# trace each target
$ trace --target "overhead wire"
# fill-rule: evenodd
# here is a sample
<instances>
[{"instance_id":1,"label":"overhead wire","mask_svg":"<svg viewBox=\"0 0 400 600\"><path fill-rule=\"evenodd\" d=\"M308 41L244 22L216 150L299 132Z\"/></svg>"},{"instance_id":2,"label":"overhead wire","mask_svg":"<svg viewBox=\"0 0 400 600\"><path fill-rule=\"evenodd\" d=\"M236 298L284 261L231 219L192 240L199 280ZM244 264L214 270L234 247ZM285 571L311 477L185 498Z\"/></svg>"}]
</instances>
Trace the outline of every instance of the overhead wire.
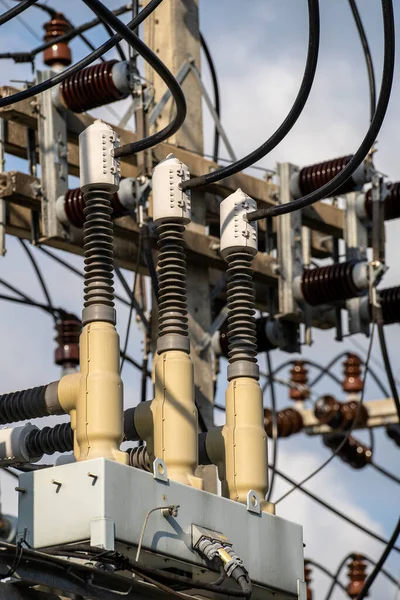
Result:
<instances>
[{"instance_id":1,"label":"overhead wire","mask_svg":"<svg viewBox=\"0 0 400 600\"><path fill-rule=\"evenodd\" d=\"M36 40L41 41L40 37L37 33L25 20L22 16L18 15L15 17L31 36L35 38ZM6 8L8 9L9 7L5 0L0 0L2 5Z\"/></svg>"},{"instance_id":2,"label":"overhead wire","mask_svg":"<svg viewBox=\"0 0 400 600\"><path fill-rule=\"evenodd\" d=\"M200 31L200 43L207 61L211 77L213 87L214 97L214 105L215 111L219 120L221 115L220 104L220 97L219 84L216 70L212 55L205 39ZM219 146L220 134L217 126L215 124L214 129L214 133L213 152L212 157L214 162L218 162Z\"/></svg>"},{"instance_id":3,"label":"overhead wire","mask_svg":"<svg viewBox=\"0 0 400 600\"><path fill-rule=\"evenodd\" d=\"M18 238L21 245L28 257L32 265L37 277L39 282L48 305L53 310L53 303L46 283L44 277L38 264L35 258L30 250L26 244L25 240Z\"/></svg>"},{"instance_id":4,"label":"overhead wire","mask_svg":"<svg viewBox=\"0 0 400 600\"><path fill-rule=\"evenodd\" d=\"M301 85L299 91L291 109L283 122L268 140L251 153L227 166L206 174L190 179L182 184L182 189L186 190L220 181L245 169L264 157L270 152L285 138L297 121L301 114L308 99L314 80L318 59L319 47L320 27L319 4L318 0L308 0L309 35L307 56L305 69Z\"/></svg>"},{"instance_id":5,"label":"overhead wire","mask_svg":"<svg viewBox=\"0 0 400 600\"><path fill-rule=\"evenodd\" d=\"M334 579L339 587L346 593L347 593L346 587L338 580L335 578L335 574L333 573L320 563L314 560L314 559L306 558L305 562L310 564L318 569L332 579Z\"/></svg>"},{"instance_id":6,"label":"overhead wire","mask_svg":"<svg viewBox=\"0 0 400 600\"><path fill-rule=\"evenodd\" d=\"M378 102L371 122L367 132L359 147L345 167L336 176L323 186L301 198L293 200L288 203L276 205L272 207L258 210L248 213L247 217L250 222L270 217L275 217L293 212L304 208L333 195L351 176L364 160L370 151L380 130L386 114L390 99L394 75L395 57L395 36L393 6L392 0L381 0L384 31L384 52L383 71Z\"/></svg>"},{"instance_id":7,"label":"overhead wire","mask_svg":"<svg viewBox=\"0 0 400 600\"><path fill-rule=\"evenodd\" d=\"M395 483L400 484L400 478L388 471L383 467L377 464L372 460L369 464L377 471L381 473L383 475L395 482Z\"/></svg>"},{"instance_id":8,"label":"overhead wire","mask_svg":"<svg viewBox=\"0 0 400 600\"><path fill-rule=\"evenodd\" d=\"M22 0L15 6L4 13L0 15L0 26L4 24L15 17L19 15L28 8L36 2L36 0Z\"/></svg>"}]
</instances>

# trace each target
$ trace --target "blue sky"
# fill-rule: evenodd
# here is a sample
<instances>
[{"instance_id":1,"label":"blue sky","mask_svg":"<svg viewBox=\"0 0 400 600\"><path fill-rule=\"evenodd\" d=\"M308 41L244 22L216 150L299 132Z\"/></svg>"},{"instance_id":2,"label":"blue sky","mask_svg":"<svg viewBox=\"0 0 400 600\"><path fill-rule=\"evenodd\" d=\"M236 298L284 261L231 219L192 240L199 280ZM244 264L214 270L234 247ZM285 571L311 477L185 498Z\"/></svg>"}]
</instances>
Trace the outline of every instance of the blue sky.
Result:
<instances>
[{"instance_id":1,"label":"blue sky","mask_svg":"<svg viewBox=\"0 0 400 600\"><path fill-rule=\"evenodd\" d=\"M294 99L302 76L307 46L306 0L200 0L201 29L212 51L220 79L222 102L222 121L237 155L243 155L268 137L284 118ZM321 52L315 84L305 111L291 133L274 152L258 164L273 169L277 161L290 161L302 165L354 152L368 127L369 103L367 79L361 48L346 0L321 0ZM33 309L2 303L0 317L3 344L0 349L0 378L2 392L34 386L59 378L59 371L52 361L55 333L50 317ZM308 488L388 538L398 517L400 488L370 469L354 471L336 459L310 483ZM383 547L296 492L278 506L278 514L303 524L307 555L334 569L343 556L350 551L361 551L377 558ZM319 439L300 435L280 442L279 466L298 481L329 456ZM400 179L400 164L398 160L400 82L397 69L391 104L377 144L376 165L394 181ZM80 314L83 286L78 278L39 253L34 252L45 272L54 303ZM7 237L7 256L0 260L0 276L42 301L41 291L30 267L16 240ZM383 49L381 12L379 0L358 0L373 55L379 86ZM336 343L333 332L314 331L314 345L303 351L303 357L326 363L341 350L356 350L351 342ZM29 49L38 42L19 22L14 21L3 27L0 52ZM387 261L390 268L385 278L384 287L400 284L399 247L399 223L393 222L387 225ZM398 448L380 431L376 431L376 461L399 475ZM56 5L76 24L90 18L90 12L80 0L59 0ZM139 380L134 370L127 364L124 369L125 401L127 406L138 402ZM1 83L6 84L12 79L32 79L29 67L3 60ZM12 490L14 483L5 475L1 476L3 510L16 513L16 495ZM395 375L400 379L398 356L399 332L397 324L386 329ZM395 590L379 577L370 598L395 598ZM132 330L129 353L140 361L142 333L136 326ZM23 18L40 33L44 14L32 7ZM205 151L210 153L212 141L211 119L204 115ZM314 571L316 597L322 597L329 581ZM318 392L335 394L340 398L342 392L325 379L317 387ZM118 326L123 338L127 317L126 307L118 305ZM392 553L387 565L394 574L400 575L400 555ZM27 170L24 162L7 156L6 169ZM216 399L223 403L225 368L223 363ZM280 408L290 405L286 388L279 388L278 396ZM382 397L372 382L367 384L366 399ZM79 40L72 45L75 60L87 52ZM105 39L105 33L99 28L89 35L96 45ZM272 358L274 366L287 359L286 355L274 351ZM81 267L82 259L64 255L72 264ZM395 2L396 24L400 26L400 5ZM380 361L377 339L372 354ZM276 498L286 487L280 482L276 489ZM366 347L366 341L357 335L356 341ZM113 8L120 4L114 0L106 3ZM338 600L345 596L338 590L334 598ZM204 69L205 82L209 85L208 72ZM222 145L220 155L227 156Z\"/></svg>"}]
</instances>

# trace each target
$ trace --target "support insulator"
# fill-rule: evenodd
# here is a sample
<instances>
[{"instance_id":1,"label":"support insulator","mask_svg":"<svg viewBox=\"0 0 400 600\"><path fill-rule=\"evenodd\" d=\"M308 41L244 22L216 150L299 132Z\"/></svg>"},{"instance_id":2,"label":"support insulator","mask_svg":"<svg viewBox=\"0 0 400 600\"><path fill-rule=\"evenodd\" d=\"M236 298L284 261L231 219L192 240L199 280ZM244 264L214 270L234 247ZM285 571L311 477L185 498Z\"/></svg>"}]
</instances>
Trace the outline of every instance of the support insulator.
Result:
<instances>
[{"instance_id":1,"label":"support insulator","mask_svg":"<svg viewBox=\"0 0 400 600\"><path fill-rule=\"evenodd\" d=\"M305 366L304 361L300 360L296 360L290 372L291 374L290 381L295 384L307 387L308 381L308 370ZM289 396L291 400L298 401L304 401L309 398L310 394L309 390L307 389L302 390L296 387L290 388Z\"/></svg>"},{"instance_id":2,"label":"support insulator","mask_svg":"<svg viewBox=\"0 0 400 600\"><path fill-rule=\"evenodd\" d=\"M350 393L360 393L363 388L363 382L360 376L361 374L361 360L356 354L352 353L348 353L346 359L343 363L344 379L342 385L343 391Z\"/></svg>"},{"instance_id":3,"label":"support insulator","mask_svg":"<svg viewBox=\"0 0 400 600\"><path fill-rule=\"evenodd\" d=\"M347 587L347 592L349 597L356 599L362 591L367 575L366 571L367 569L367 565L364 557L360 554L354 554L351 561L348 565L348 573L349 583Z\"/></svg>"},{"instance_id":4,"label":"support insulator","mask_svg":"<svg viewBox=\"0 0 400 600\"><path fill-rule=\"evenodd\" d=\"M361 262L353 260L345 262L337 263L332 265L305 270L302 276L295 279L294 286L295 297L300 301L304 301L311 306L315 306L323 304L329 304L333 302L342 301L359 296L362 291L368 289L368 266L366 262Z\"/></svg>"},{"instance_id":5,"label":"support insulator","mask_svg":"<svg viewBox=\"0 0 400 600\"><path fill-rule=\"evenodd\" d=\"M310 586L312 579L311 574L312 576L312 569L310 565L309 561L305 560L304 563L304 580L306 584L307 588L307 596L306 600L313 600L313 593Z\"/></svg>"},{"instance_id":6,"label":"support insulator","mask_svg":"<svg viewBox=\"0 0 400 600\"><path fill-rule=\"evenodd\" d=\"M341 157L323 162L304 167L292 175L290 183L290 187L293 198L298 198L313 192L329 182L340 172L345 168L351 159L352 155ZM361 188L369 179L369 171L363 163L356 170L351 177L335 193L335 195L341 195Z\"/></svg>"},{"instance_id":7,"label":"support insulator","mask_svg":"<svg viewBox=\"0 0 400 600\"><path fill-rule=\"evenodd\" d=\"M81 70L64 80L60 85L58 103L74 112L79 113L89 110L126 98L130 92L129 69L129 63L111 60L105 62L90 66Z\"/></svg>"},{"instance_id":8,"label":"support insulator","mask_svg":"<svg viewBox=\"0 0 400 600\"><path fill-rule=\"evenodd\" d=\"M72 54L67 42L64 41L53 44L44 51L43 60L46 65L50 67L61 65L65 67L69 66L72 61ZM56 13L51 19L43 25L45 30L44 41L49 42L58 37L65 34L71 29L71 25L62 13Z\"/></svg>"},{"instance_id":9,"label":"support insulator","mask_svg":"<svg viewBox=\"0 0 400 600\"><path fill-rule=\"evenodd\" d=\"M73 432L70 423L64 423L51 427L45 427L42 429L36 429L31 431L28 435L26 441L26 447L29 454L33 456L45 455L51 455L57 452L68 452L73 450Z\"/></svg>"},{"instance_id":10,"label":"support insulator","mask_svg":"<svg viewBox=\"0 0 400 600\"><path fill-rule=\"evenodd\" d=\"M146 446L141 446L127 449L127 453L129 458L128 461L128 465L136 468L150 472L152 469L150 460Z\"/></svg>"},{"instance_id":11,"label":"support insulator","mask_svg":"<svg viewBox=\"0 0 400 600\"><path fill-rule=\"evenodd\" d=\"M57 199L56 210L58 220L64 224L70 224L78 228L82 228L85 220L85 213L84 215L85 203L83 194L80 188L75 188L67 191L65 195L60 197ZM112 211L111 215L113 219L121 217L129 213L135 207L135 200L132 194L132 199L131 206L126 206L121 202L120 193L116 193L111 195L110 199Z\"/></svg>"},{"instance_id":12,"label":"support insulator","mask_svg":"<svg viewBox=\"0 0 400 600\"><path fill-rule=\"evenodd\" d=\"M50 384L25 390L17 391L0 395L0 424L7 424L34 418L44 417L53 414L62 414L65 412L59 407L57 391L58 387L58 382L54 382Z\"/></svg>"},{"instance_id":13,"label":"support insulator","mask_svg":"<svg viewBox=\"0 0 400 600\"><path fill-rule=\"evenodd\" d=\"M279 346L279 332L276 332L278 325L274 320L263 317L255 320L256 333L257 353L261 353L275 349ZM214 351L217 356L223 356L228 359L229 346L228 335L228 322L226 320L219 330L212 336L212 346Z\"/></svg>"},{"instance_id":14,"label":"support insulator","mask_svg":"<svg viewBox=\"0 0 400 600\"><path fill-rule=\"evenodd\" d=\"M387 288L379 290L379 295L381 306L382 312L382 316L384 324L391 324L400 322L400 286L394 286L396 287Z\"/></svg>"},{"instance_id":15,"label":"support insulator","mask_svg":"<svg viewBox=\"0 0 400 600\"><path fill-rule=\"evenodd\" d=\"M400 218L400 182L396 182L392 183L387 183L386 185L388 192L383 201L384 203L384 220L387 221ZM364 202L364 213L371 222L372 220L372 188L366 192Z\"/></svg>"},{"instance_id":16,"label":"support insulator","mask_svg":"<svg viewBox=\"0 0 400 600\"><path fill-rule=\"evenodd\" d=\"M296 410L292 408L287 408L277 412L276 418L277 422L277 428L278 438L287 437L299 432L303 429L303 419L300 413ZM264 428L269 438L273 438L273 429L272 412L268 409L264 409Z\"/></svg>"},{"instance_id":17,"label":"support insulator","mask_svg":"<svg viewBox=\"0 0 400 600\"><path fill-rule=\"evenodd\" d=\"M56 341L58 345L56 349L54 358L57 365L61 365L65 369L75 369L79 364L79 340L82 324L79 318L72 314L64 314L57 322L56 326L57 334Z\"/></svg>"},{"instance_id":18,"label":"support insulator","mask_svg":"<svg viewBox=\"0 0 400 600\"><path fill-rule=\"evenodd\" d=\"M338 456L345 462L355 469L361 469L368 465L372 459L372 453L371 449L367 447L350 435L345 442L339 451ZM335 433L333 434L327 434L323 436L323 442L328 447L335 452L348 434L342 433Z\"/></svg>"},{"instance_id":19,"label":"support insulator","mask_svg":"<svg viewBox=\"0 0 400 600\"><path fill-rule=\"evenodd\" d=\"M330 395L324 395L317 400L314 411L315 417L323 424L329 425L333 429L342 429L347 430L354 425L355 420L357 419L356 425L361 427L365 426L368 420L368 412L365 406L354 400L344 403L340 402Z\"/></svg>"}]
</instances>

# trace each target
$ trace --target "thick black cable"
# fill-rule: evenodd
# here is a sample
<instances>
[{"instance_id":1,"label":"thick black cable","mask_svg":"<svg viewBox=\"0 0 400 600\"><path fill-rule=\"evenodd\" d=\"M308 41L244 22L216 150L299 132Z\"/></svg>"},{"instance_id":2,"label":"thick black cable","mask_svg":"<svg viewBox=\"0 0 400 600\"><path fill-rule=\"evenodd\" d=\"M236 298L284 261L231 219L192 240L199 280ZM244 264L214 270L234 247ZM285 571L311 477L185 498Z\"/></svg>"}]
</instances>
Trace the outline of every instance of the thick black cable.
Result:
<instances>
[{"instance_id":1,"label":"thick black cable","mask_svg":"<svg viewBox=\"0 0 400 600\"><path fill-rule=\"evenodd\" d=\"M380 572L397 587L400 588L400 580L392 575L391 573L386 570L382 568L381 568ZM366 561L375 566L377 562L369 557L363 554L362 555L363 557Z\"/></svg>"},{"instance_id":2,"label":"thick black cable","mask_svg":"<svg viewBox=\"0 0 400 600\"><path fill-rule=\"evenodd\" d=\"M54 311L53 303L47 286L40 268L35 258L23 239L18 238L20 243L22 247L26 253L33 267L36 274L46 300L49 307ZM56 318L54 316L55 320L56 322Z\"/></svg>"},{"instance_id":3,"label":"thick black cable","mask_svg":"<svg viewBox=\"0 0 400 600\"><path fill-rule=\"evenodd\" d=\"M364 27L355 0L348 0L358 32L364 53L368 76L370 100L370 121L373 120L376 104L376 87L375 76L372 57Z\"/></svg>"},{"instance_id":4,"label":"thick black cable","mask_svg":"<svg viewBox=\"0 0 400 600\"><path fill-rule=\"evenodd\" d=\"M51 77L45 81L30 87L26 89L6 97L0 98L0 108L14 104L18 102L32 97L53 87L92 63L109 50L115 47L118 42L123 38L117 34L101 45L98 49L63 71ZM150 0L150 2L142 9L137 18L131 21L126 27L130 27L135 28L147 18L163 0ZM51 46L56 42L53 39Z\"/></svg>"},{"instance_id":5,"label":"thick black cable","mask_svg":"<svg viewBox=\"0 0 400 600\"><path fill-rule=\"evenodd\" d=\"M20 14L36 2L36 0L23 0L15 6L4 13L0 15L0 26L4 24L13 18Z\"/></svg>"},{"instance_id":6,"label":"thick black cable","mask_svg":"<svg viewBox=\"0 0 400 600\"><path fill-rule=\"evenodd\" d=\"M110 26L122 36L128 44L136 50L150 66L154 69L164 82L171 93L176 105L176 111L173 120L165 127L161 130L141 140L121 146L114 151L114 157L119 158L125 156L129 156L152 147L166 140L181 128L186 116L186 101L182 90L174 76L156 54L117 17L99 0L83 0L86 5L90 8L101 18L106 19Z\"/></svg>"},{"instance_id":7,"label":"thick black cable","mask_svg":"<svg viewBox=\"0 0 400 600\"><path fill-rule=\"evenodd\" d=\"M273 453L271 473L267 497L267 501L270 501L272 495L275 479L278 454L278 437L277 414L277 407L274 381L272 373L273 373L270 355L267 349L266 354L267 370L270 387L271 408L272 426Z\"/></svg>"},{"instance_id":8,"label":"thick black cable","mask_svg":"<svg viewBox=\"0 0 400 600\"><path fill-rule=\"evenodd\" d=\"M214 105L215 111L219 120L221 115L220 108L220 99L219 84L216 70L215 66L210 50L206 41L204 37L200 31L200 43L207 61L210 73L213 86L214 98ZM214 130L213 157L214 162L218 162L219 147L219 143L220 137L218 128L215 125Z\"/></svg>"},{"instance_id":9,"label":"thick black cable","mask_svg":"<svg viewBox=\"0 0 400 600\"><path fill-rule=\"evenodd\" d=\"M290 213L304 208L333 195L351 176L364 160L370 151L380 130L386 114L390 98L394 74L395 58L395 36L393 6L392 0L381 0L384 29L384 61L381 88L376 109L369 128L360 146L345 167L329 182L308 195L285 204L276 205L270 208L253 211L247 215L249 222Z\"/></svg>"},{"instance_id":10,"label":"thick black cable","mask_svg":"<svg viewBox=\"0 0 400 600\"><path fill-rule=\"evenodd\" d=\"M26 300L22 298L15 298L11 296L0 294L0 300L8 301L11 302L24 305L31 306L37 308L39 308L53 315L54 314L53 310L46 305L42 304L32 301Z\"/></svg>"},{"instance_id":11,"label":"thick black cable","mask_svg":"<svg viewBox=\"0 0 400 600\"><path fill-rule=\"evenodd\" d=\"M337 585L339 585L344 592L347 593L346 587L339 581L335 578L335 574L334 574L329 570L325 567L313 559L307 558L306 560L305 558L305 563L311 564L313 566L317 568L322 572L332 579L336 581Z\"/></svg>"},{"instance_id":12,"label":"thick black cable","mask_svg":"<svg viewBox=\"0 0 400 600\"><path fill-rule=\"evenodd\" d=\"M360 399L358 403L356 414L355 418L350 428L346 432L343 439L328 459L327 459L316 469L300 482L301 486L319 473L338 455L340 451L347 442L359 418L362 404L364 400L366 385L366 378L368 371L369 360L371 355L373 341L375 328L375 324L373 322L370 338L366 361L364 381ZM298 488L294 487L279 498L274 502L277 504L297 489Z\"/></svg>"},{"instance_id":13,"label":"thick black cable","mask_svg":"<svg viewBox=\"0 0 400 600\"><path fill-rule=\"evenodd\" d=\"M349 553L349 554L345 556L339 564L335 573L334 576L333 580L330 587L324 600L330 600L331 597L333 593L335 586L340 583L338 579L340 575L348 560L349 560L354 557L354 553Z\"/></svg>"},{"instance_id":14,"label":"thick black cable","mask_svg":"<svg viewBox=\"0 0 400 600\"><path fill-rule=\"evenodd\" d=\"M319 4L318 0L308 0L309 32L308 51L305 70L299 91L293 105L286 118L276 131L272 134L270 138L255 150L246 156L230 165L198 177L193 178L182 184L182 190L191 189L220 181L245 169L264 157L270 152L283 140L293 127L300 116L308 99L314 80L317 65L319 49L320 24L319 13Z\"/></svg>"},{"instance_id":15,"label":"thick black cable","mask_svg":"<svg viewBox=\"0 0 400 600\"><path fill-rule=\"evenodd\" d=\"M120 58L123 62L127 60L127 58L124 52L120 43L116 44L116 49L118 53ZM113 35L113 31L106 21L102 21L103 26L109 36L112 37Z\"/></svg>"},{"instance_id":16,"label":"thick black cable","mask_svg":"<svg viewBox=\"0 0 400 600\"><path fill-rule=\"evenodd\" d=\"M341 386L341 382L335 374L330 372L327 368L314 361L305 360L304 363L309 365L319 370L330 377L336 383ZM295 359L290 359L283 362L273 371L272 375L274 376L276 375L285 368L289 366L294 365L296 361ZM263 387L263 393L269 384L269 377ZM311 389L313 382L306 387Z\"/></svg>"},{"instance_id":17,"label":"thick black cable","mask_svg":"<svg viewBox=\"0 0 400 600\"><path fill-rule=\"evenodd\" d=\"M52 18L53 18L57 15L57 11L51 7L46 5L39 2L35 2L35 7L40 9L45 12ZM13 0L18 2L21 0Z\"/></svg>"},{"instance_id":18,"label":"thick black cable","mask_svg":"<svg viewBox=\"0 0 400 600\"><path fill-rule=\"evenodd\" d=\"M383 362L388 380L391 393L393 399L395 404L398 416L400 423L400 401L398 392L392 369L388 351L385 336L383 323L379 321L377 322L378 334Z\"/></svg>"},{"instance_id":19,"label":"thick black cable","mask_svg":"<svg viewBox=\"0 0 400 600\"><path fill-rule=\"evenodd\" d=\"M373 461L372 460L369 464L379 472L383 475L395 482L395 483L400 484L400 478L396 476L392 473L388 471L384 468L379 465L378 465Z\"/></svg>"}]
</instances>

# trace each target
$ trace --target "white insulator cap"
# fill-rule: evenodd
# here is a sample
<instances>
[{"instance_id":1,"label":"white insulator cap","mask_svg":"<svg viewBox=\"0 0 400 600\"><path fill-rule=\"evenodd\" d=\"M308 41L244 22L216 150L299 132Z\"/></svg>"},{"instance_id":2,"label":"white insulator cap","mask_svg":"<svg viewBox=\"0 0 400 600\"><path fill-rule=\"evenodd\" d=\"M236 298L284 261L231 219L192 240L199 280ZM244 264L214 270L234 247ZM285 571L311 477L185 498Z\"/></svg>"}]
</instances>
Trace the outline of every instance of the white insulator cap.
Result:
<instances>
[{"instance_id":1,"label":"white insulator cap","mask_svg":"<svg viewBox=\"0 0 400 600\"><path fill-rule=\"evenodd\" d=\"M114 150L118 145L119 139L112 127L100 120L96 120L93 124L86 128L79 136L80 183L83 194L92 189L101 189L113 193L118 192L120 171L119 162L114 156Z\"/></svg>"},{"instance_id":2,"label":"white insulator cap","mask_svg":"<svg viewBox=\"0 0 400 600\"><path fill-rule=\"evenodd\" d=\"M59 222L65 225L69 225L69 220L65 210L65 194L63 195L58 197L56 201L56 216Z\"/></svg>"},{"instance_id":3,"label":"white insulator cap","mask_svg":"<svg viewBox=\"0 0 400 600\"><path fill-rule=\"evenodd\" d=\"M191 219L191 202L190 191L182 191L181 185L184 181L188 180L190 175L187 166L177 159L173 154L169 154L166 158L157 165L153 170L152 184L153 200L153 221L167 220L171 218L177 218L182 219L183 224L189 223Z\"/></svg>"},{"instance_id":4,"label":"white insulator cap","mask_svg":"<svg viewBox=\"0 0 400 600\"><path fill-rule=\"evenodd\" d=\"M39 429L37 427L29 423L25 425L12 428L5 428L0 430L0 466L25 463L39 460L41 456L34 457L29 454L26 447L26 440L31 431Z\"/></svg>"},{"instance_id":5,"label":"white insulator cap","mask_svg":"<svg viewBox=\"0 0 400 600\"><path fill-rule=\"evenodd\" d=\"M247 214L257 209L256 201L251 198L240 189L223 200L220 206L220 245L221 255L225 258L228 252L233 250L246 248L249 253L255 255L258 249L257 228L257 223L248 221L246 217Z\"/></svg>"},{"instance_id":6,"label":"white insulator cap","mask_svg":"<svg viewBox=\"0 0 400 600\"><path fill-rule=\"evenodd\" d=\"M135 178L126 178L121 180L119 187L118 198L120 202L128 211L133 211L136 207L135 184Z\"/></svg>"}]
</instances>

